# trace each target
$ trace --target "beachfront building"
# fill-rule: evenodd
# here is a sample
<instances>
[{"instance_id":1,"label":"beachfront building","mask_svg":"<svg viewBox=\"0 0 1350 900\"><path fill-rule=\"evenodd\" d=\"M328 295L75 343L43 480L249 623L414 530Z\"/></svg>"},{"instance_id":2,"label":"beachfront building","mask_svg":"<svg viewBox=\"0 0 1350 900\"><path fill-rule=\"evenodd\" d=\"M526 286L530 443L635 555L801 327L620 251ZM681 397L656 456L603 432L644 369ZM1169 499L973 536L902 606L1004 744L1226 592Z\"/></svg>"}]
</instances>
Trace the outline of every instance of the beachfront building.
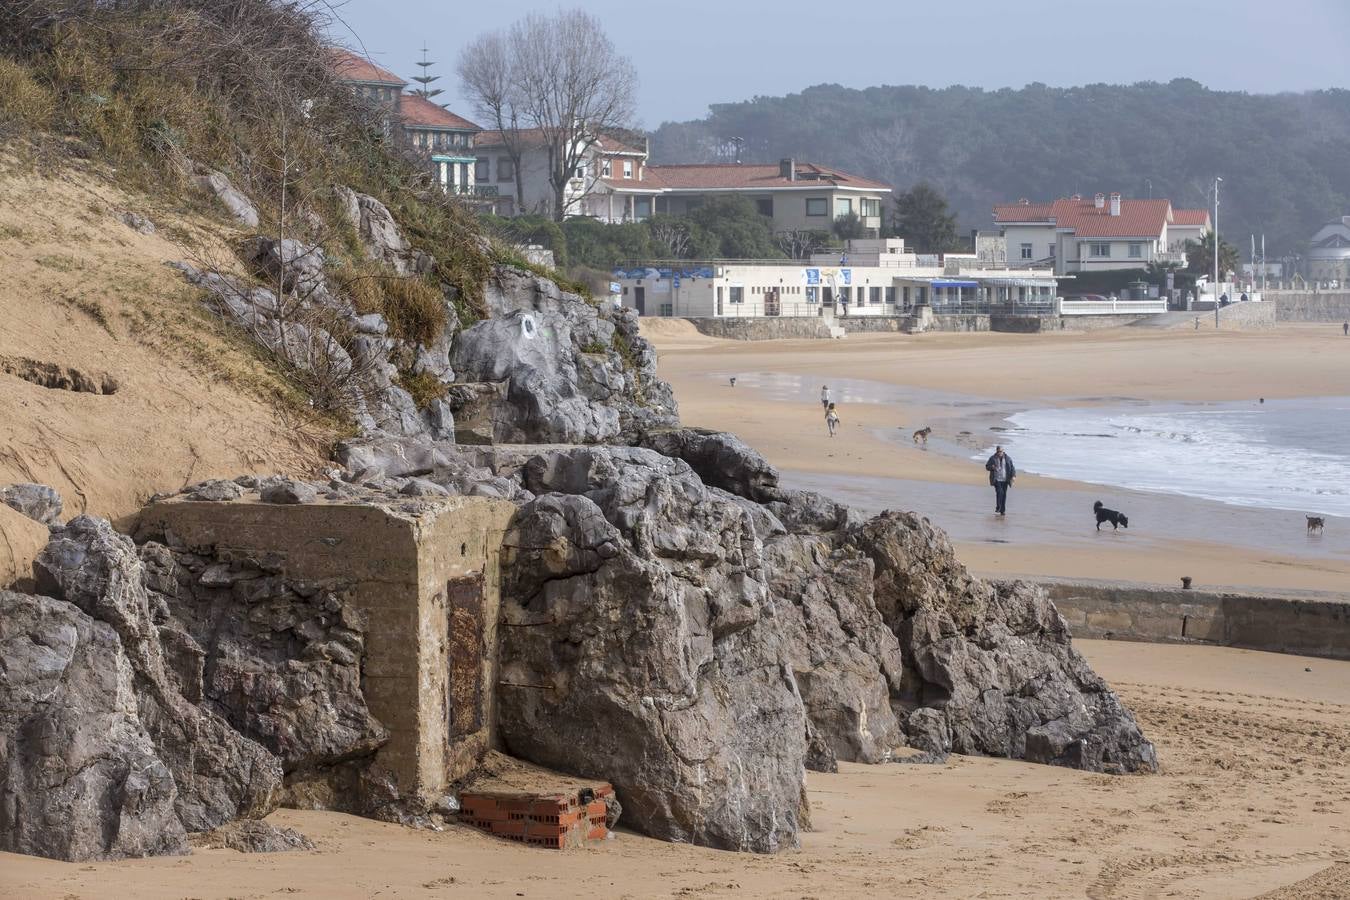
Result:
<instances>
[{"instance_id":1,"label":"beachfront building","mask_svg":"<svg viewBox=\"0 0 1350 900\"><path fill-rule=\"evenodd\" d=\"M1185 241L1198 240L1211 227L1208 213L1203 210L1174 210L1168 199L1126 199L1118 193L1100 194L1089 200L1077 195L1047 203L1033 203L1026 200L994 207L994 219L1005 241L1008 265L1050 266L1057 275L1127 269L1142 269L1151 264L1186 265Z\"/></svg>"},{"instance_id":2,"label":"beachfront building","mask_svg":"<svg viewBox=\"0 0 1350 900\"><path fill-rule=\"evenodd\" d=\"M788 317L819 316L829 318L911 315L926 306L936 314L1000 313L1038 315L1054 312L1058 281L1048 269L984 269L973 254L922 256L906 251L900 238L851 240L846 250L814 255L810 261L748 261L726 260L642 264L616 269L612 275L620 302L646 316L709 317Z\"/></svg>"},{"instance_id":3,"label":"beachfront building","mask_svg":"<svg viewBox=\"0 0 1350 900\"><path fill-rule=\"evenodd\" d=\"M1323 225L1311 239L1307 257L1307 278L1318 285L1329 286L1334 283L1338 286L1343 286L1350 282L1350 216L1345 216Z\"/></svg>"}]
</instances>

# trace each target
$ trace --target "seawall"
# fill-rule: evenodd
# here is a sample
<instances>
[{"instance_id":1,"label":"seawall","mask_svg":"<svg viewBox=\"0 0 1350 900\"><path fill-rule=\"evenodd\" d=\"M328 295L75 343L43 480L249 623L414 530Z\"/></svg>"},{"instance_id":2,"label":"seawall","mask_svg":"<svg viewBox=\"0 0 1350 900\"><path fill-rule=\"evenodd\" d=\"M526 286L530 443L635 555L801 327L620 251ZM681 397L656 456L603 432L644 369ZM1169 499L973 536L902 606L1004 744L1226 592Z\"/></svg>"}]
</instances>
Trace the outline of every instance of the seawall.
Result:
<instances>
[{"instance_id":1,"label":"seawall","mask_svg":"<svg viewBox=\"0 0 1350 900\"><path fill-rule=\"evenodd\" d=\"M1267 301L1275 304L1277 321L1295 323L1332 322L1339 323L1350 321L1350 291L1325 292L1300 291L1267 292Z\"/></svg>"},{"instance_id":2,"label":"seawall","mask_svg":"<svg viewBox=\"0 0 1350 900\"><path fill-rule=\"evenodd\" d=\"M1280 596L1241 592L1191 590L1144 584L1053 580L1041 581L1068 624L1073 637L1102 638L1168 643L1199 643L1337 659L1350 660L1350 595L1300 592Z\"/></svg>"},{"instance_id":3,"label":"seawall","mask_svg":"<svg viewBox=\"0 0 1350 900\"><path fill-rule=\"evenodd\" d=\"M688 319L700 333L717 338L751 341L797 339L829 339L833 337L829 324L825 319L817 317L767 317L721 318L706 317Z\"/></svg>"}]
</instances>

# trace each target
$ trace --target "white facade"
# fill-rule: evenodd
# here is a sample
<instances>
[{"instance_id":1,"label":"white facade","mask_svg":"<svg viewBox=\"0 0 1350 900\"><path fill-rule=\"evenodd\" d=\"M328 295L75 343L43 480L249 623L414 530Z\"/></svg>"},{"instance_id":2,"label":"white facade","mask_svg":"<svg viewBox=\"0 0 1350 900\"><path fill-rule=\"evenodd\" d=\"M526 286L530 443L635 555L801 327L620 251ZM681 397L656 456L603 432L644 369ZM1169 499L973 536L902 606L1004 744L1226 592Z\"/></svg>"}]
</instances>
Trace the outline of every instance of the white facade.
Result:
<instances>
[{"instance_id":1,"label":"white facade","mask_svg":"<svg viewBox=\"0 0 1350 900\"><path fill-rule=\"evenodd\" d=\"M1057 287L1055 278L1046 270L1018 269L981 269L973 256L921 257L903 251L902 240L852 241L844 257L838 253L817 255L810 263L787 261L780 263L697 262L661 267L641 267L613 272L612 278L621 287L620 302L646 316L706 317L903 316L922 306L931 307L935 313L970 313L996 311L1052 313Z\"/></svg>"},{"instance_id":2,"label":"white facade","mask_svg":"<svg viewBox=\"0 0 1350 900\"><path fill-rule=\"evenodd\" d=\"M1307 257L1307 278L1317 284L1328 284L1332 282L1343 285L1350 281L1350 216L1344 216L1325 225L1312 237Z\"/></svg>"}]
</instances>

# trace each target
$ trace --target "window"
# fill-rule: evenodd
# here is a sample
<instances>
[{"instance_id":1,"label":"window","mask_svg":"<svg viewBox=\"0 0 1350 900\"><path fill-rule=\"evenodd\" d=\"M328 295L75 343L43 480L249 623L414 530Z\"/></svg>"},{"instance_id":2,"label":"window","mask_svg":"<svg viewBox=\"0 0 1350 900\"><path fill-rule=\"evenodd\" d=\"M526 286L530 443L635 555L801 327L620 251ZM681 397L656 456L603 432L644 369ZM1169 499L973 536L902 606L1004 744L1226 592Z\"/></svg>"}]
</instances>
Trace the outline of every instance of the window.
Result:
<instances>
[{"instance_id":1,"label":"window","mask_svg":"<svg viewBox=\"0 0 1350 900\"><path fill-rule=\"evenodd\" d=\"M826 216L828 212L828 202L827 198L806 198L806 216Z\"/></svg>"},{"instance_id":2,"label":"window","mask_svg":"<svg viewBox=\"0 0 1350 900\"><path fill-rule=\"evenodd\" d=\"M486 182L490 180L490 171L489 173L490 161L487 159L480 159L475 161L475 181Z\"/></svg>"},{"instance_id":3,"label":"window","mask_svg":"<svg viewBox=\"0 0 1350 900\"><path fill-rule=\"evenodd\" d=\"M497 180L500 182L509 182L514 180L514 168L512 160L508 157L499 157L497 168Z\"/></svg>"},{"instance_id":4,"label":"window","mask_svg":"<svg viewBox=\"0 0 1350 900\"><path fill-rule=\"evenodd\" d=\"M651 198L635 198L634 204L635 216L640 219L649 218L652 214L652 202Z\"/></svg>"},{"instance_id":5,"label":"window","mask_svg":"<svg viewBox=\"0 0 1350 900\"><path fill-rule=\"evenodd\" d=\"M896 299L895 294L895 289L893 286L885 287L884 294L884 302L888 304L894 304Z\"/></svg>"},{"instance_id":6,"label":"window","mask_svg":"<svg viewBox=\"0 0 1350 900\"><path fill-rule=\"evenodd\" d=\"M876 286L868 288L869 294L869 304L881 304L882 291L881 287Z\"/></svg>"},{"instance_id":7,"label":"window","mask_svg":"<svg viewBox=\"0 0 1350 900\"><path fill-rule=\"evenodd\" d=\"M766 217L772 218L773 214L773 197L766 197L756 198L755 202L758 213Z\"/></svg>"},{"instance_id":8,"label":"window","mask_svg":"<svg viewBox=\"0 0 1350 900\"><path fill-rule=\"evenodd\" d=\"M659 315L668 317L673 315L673 303L661 303L659 306Z\"/></svg>"},{"instance_id":9,"label":"window","mask_svg":"<svg viewBox=\"0 0 1350 900\"><path fill-rule=\"evenodd\" d=\"M881 214L881 200L873 198L865 198L860 200L860 215L866 218L879 218Z\"/></svg>"},{"instance_id":10,"label":"window","mask_svg":"<svg viewBox=\"0 0 1350 900\"><path fill-rule=\"evenodd\" d=\"M1089 244L1090 256L1097 258L1110 258L1110 242L1093 242Z\"/></svg>"},{"instance_id":11,"label":"window","mask_svg":"<svg viewBox=\"0 0 1350 900\"><path fill-rule=\"evenodd\" d=\"M737 286L730 286L728 289L728 299L730 304L739 304L743 303L743 287Z\"/></svg>"},{"instance_id":12,"label":"window","mask_svg":"<svg viewBox=\"0 0 1350 900\"><path fill-rule=\"evenodd\" d=\"M1031 260L1033 257L1032 243L1020 243L1020 258L1024 260Z\"/></svg>"},{"instance_id":13,"label":"window","mask_svg":"<svg viewBox=\"0 0 1350 900\"><path fill-rule=\"evenodd\" d=\"M904 307L909 307L911 303L910 290L910 286L902 286L902 302Z\"/></svg>"},{"instance_id":14,"label":"window","mask_svg":"<svg viewBox=\"0 0 1350 900\"><path fill-rule=\"evenodd\" d=\"M1141 259L1143 256L1143 246L1142 242L1131 242L1129 245L1128 254L1130 259Z\"/></svg>"},{"instance_id":15,"label":"window","mask_svg":"<svg viewBox=\"0 0 1350 900\"><path fill-rule=\"evenodd\" d=\"M850 215L853 211L853 203L851 198L836 198L835 203L835 218L838 218Z\"/></svg>"},{"instance_id":16,"label":"window","mask_svg":"<svg viewBox=\"0 0 1350 900\"><path fill-rule=\"evenodd\" d=\"M623 160L623 177L630 180L633 176L633 162L630 160Z\"/></svg>"},{"instance_id":17,"label":"window","mask_svg":"<svg viewBox=\"0 0 1350 900\"><path fill-rule=\"evenodd\" d=\"M607 178L612 177L612 161L608 159L604 159L601 164L601 171L602 177Z\"/></svg>"},{"instance_id":18,"label":"window","mask_svg":"<svg viewBox=\"0 0 1350 900\"><path fill-rule=\"evenodd\" d=\"M805 290L805 301L809 304L814 304L818 303L818 288L808 286Z\"/></svg>"},{"instance_id":19,"label":"window","mask_svg":"<svg viewBox=\"0 0 1350 900\"><path fill-rule=\"evenodd\" d=\"M586 171L584 164L580 164L575 167L573 175L574 178L584 180Z\"/></svg>"},{"instance_id":20,"label":"window","mask_svg":"<svg viewBox=\"0 0 1350 900\"><path fill-rule=\"evenodd\" d=\"M1048 248L1048 258L1052 260L1056 258L1057 253L1057 249L1055 243L1051 243Z\"/></svg>"}]
</instances>

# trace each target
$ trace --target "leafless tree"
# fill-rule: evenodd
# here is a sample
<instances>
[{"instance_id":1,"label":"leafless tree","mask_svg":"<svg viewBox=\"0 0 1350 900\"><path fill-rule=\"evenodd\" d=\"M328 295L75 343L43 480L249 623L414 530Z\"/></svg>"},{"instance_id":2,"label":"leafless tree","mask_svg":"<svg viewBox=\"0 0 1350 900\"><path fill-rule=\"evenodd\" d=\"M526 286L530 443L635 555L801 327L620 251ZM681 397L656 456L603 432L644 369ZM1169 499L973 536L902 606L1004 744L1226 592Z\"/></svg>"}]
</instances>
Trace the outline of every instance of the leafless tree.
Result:
<instances>
[{"instance_id":1,"label":"leafless tree","mask_svg":"<svg viewBox=\"0 0 1350 900\"><path fill-rule=\"evenodd\" d=\"M806 259L823 247L827 236L826 232L810 229L789 229L775 232L773 236L775 242L779 249L791 259Z\"/></svg>"},{"instance_id":2,"label":"leafless tree","mask_svg":"<svg viewBox=\"0 0 1350 900\"><path fill-rule=\"evenodd\" d=\"M514 87L516 79L514 61L506 36L500 32L492 32L480 36L470 43L462 54L457 67L463 90L473 103L477 114L491 123L500 135L512 164L515 179L516 209L525 210L521 164L526 136L522 132L518 93Z\"/></svg>"},{"instance_id":3,"label":"leafless tree","mask_svg":"<svg viewBox=\"0 0 1350 900\"><path fill-rule=\"evenodd\" d=\"M598 185L598 172L577 173L591 156L595 142L611 131L629 127L635 114L637 76L630 59L620 54L596 17L578 8L550 14L531 13L505 31L486 34L471 44L458 69L466 90L482 113L501 129L517 170L517 206L524 208L520 160L529 129L545 154L549 183L553 193L552 214L559 221L576 210L582 198Z\"/></svg>"},{"instance_id":4,"label":"leafless tree","mask_svg":"<svg viewBox=\"0 0 1350 900\"><path fill-rule=\"evenodd\" d=\"M659 215L648 220L648 225L653 245L662 249L664 258L675 259L686 259L693 236L690 223L674 217Z\"/></svg>"}]
</instances>

